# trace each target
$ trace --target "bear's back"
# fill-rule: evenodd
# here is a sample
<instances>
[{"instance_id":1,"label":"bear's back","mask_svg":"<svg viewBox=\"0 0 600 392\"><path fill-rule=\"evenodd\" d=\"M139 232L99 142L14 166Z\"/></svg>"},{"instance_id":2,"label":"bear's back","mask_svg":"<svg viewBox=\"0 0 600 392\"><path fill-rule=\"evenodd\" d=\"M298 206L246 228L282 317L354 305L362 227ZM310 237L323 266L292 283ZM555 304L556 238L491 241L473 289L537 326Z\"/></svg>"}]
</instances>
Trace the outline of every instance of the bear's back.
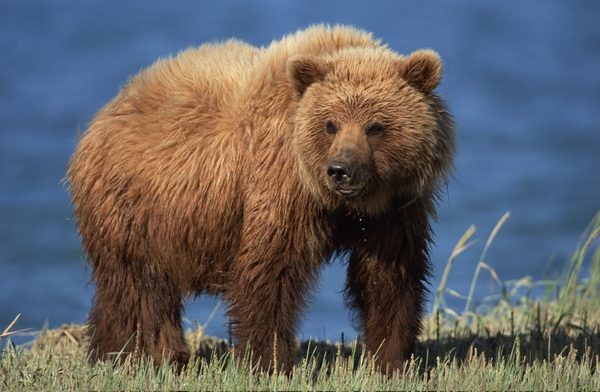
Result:
<instances>
[{"instance_id":1,"label":"bear's back","mask_svg":"<svg viewBox=\"0 0 600 392\"><path fill-rule=\"evenodd\" d=\"M151 115L165 113L172 115L181 115L192 109L197 113L213 113L229 105L243 84L249 69L261 52L261 50L237 40L231 40L218 44L207 44L183 51L174 57L160 60L133 78L120 94L121 98L114 109L121 113L128 108L137 112Z\"/></svg>"}]
</instances>

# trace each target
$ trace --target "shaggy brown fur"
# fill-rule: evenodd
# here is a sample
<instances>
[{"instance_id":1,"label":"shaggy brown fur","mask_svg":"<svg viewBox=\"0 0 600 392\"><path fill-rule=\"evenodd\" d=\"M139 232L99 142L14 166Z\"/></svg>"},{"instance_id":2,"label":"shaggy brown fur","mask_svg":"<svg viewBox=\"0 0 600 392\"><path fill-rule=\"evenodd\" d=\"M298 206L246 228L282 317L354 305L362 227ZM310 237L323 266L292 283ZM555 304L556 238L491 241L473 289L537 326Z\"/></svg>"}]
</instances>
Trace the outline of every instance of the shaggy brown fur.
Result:
<instances>
[{"instance_id":1,"label":"shaggy brown fur","mask_svg":"<svg viewBox=\"0 0 600 392\"><path fill-rule=\"evenodd\" d=\"M431 51L419 51L405 58L391 51L365 32L346 27L316 26L283 38L264 48L255 48L235 40L188 50L173 58L160 61L133 78L117 97L97 114L73 155L68 174L78 226L93 269L96 294L89 319L93 332L90 349L94 357L105 357L111 353L139 349L154 358L184 363L189 359L181 328L182 297L192 293L223 293L228 302L236 340L241 347L251 346L262 366L270 367L277 360L279 369L289 370L294 362L295 333L307 293L317 278L320 266L335 252L349 254L346 296L349 306L357 312L368 350L377 353L383 371L399 368L419 333L428 263L429 223L438 186L452 160L453 133L449 117L439 98L432 93L442 77L439 57ZM277 358L273 358L273 340L277 338Z\"/></svg>"}]
</instances>

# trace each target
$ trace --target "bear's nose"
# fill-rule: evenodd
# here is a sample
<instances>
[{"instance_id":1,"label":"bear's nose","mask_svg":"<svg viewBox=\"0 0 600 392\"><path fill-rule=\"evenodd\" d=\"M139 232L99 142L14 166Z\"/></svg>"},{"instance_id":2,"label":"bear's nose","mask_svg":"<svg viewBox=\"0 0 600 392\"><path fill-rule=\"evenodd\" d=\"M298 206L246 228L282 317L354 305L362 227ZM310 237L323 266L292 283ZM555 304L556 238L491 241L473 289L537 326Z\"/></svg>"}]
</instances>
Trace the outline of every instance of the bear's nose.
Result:
<instances>
[{"instance_id":1,"label":"bear's nose","mask_svg":"<svg viewBox=\"0 0 600 392\"><path fill-rule=\"evenodd\" d=\"M351 181L352 177L352 166L338 162L329 164L327 170L327 174L333 182L339 185L347 184Z\"/></svg>"}]
</instances>

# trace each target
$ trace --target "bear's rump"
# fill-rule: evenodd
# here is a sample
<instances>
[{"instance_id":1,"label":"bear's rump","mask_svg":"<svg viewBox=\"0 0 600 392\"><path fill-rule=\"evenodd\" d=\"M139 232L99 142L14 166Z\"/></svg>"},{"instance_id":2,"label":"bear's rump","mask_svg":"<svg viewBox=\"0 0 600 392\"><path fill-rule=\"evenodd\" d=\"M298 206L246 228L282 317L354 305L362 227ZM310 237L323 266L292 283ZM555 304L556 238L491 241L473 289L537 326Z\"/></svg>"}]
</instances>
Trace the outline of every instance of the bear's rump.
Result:
<instances>
[{"instance_id":1,"label":"bear's rump","mask_svg":"<svg viewBox=\"0 0 600 392\"><path fill-rule=\"evenodd\" d=\"M99 114L82 139L70 165L69 174L75 210L84 245L93 266L109 263L149 263L175 276L185 291L214 291L226 275L238 247L242 209L242 191L241 174L244 146L227 128L220 131L218 121L203 122L201 115L182 128L175 119L164 115L165 111L136 112L120 115L114 113L111 106L126 105L126 96L122 95Z\"/></svg>"}]
</instances>

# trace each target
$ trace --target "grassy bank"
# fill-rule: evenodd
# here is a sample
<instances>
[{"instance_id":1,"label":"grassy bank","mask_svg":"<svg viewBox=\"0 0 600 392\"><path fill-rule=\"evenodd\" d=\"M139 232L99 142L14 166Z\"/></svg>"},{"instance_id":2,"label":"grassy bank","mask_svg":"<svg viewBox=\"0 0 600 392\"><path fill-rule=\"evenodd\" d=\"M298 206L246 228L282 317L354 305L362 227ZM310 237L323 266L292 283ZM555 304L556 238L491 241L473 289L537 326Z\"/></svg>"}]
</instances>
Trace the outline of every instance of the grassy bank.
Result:
<instances>
[{"instance_id":1,"label":"grassy bank","mask_svg":"<svg viewBox=\"0 0 600 392\"><path fill-rule=\"evenodd\" d=\"M600 213L585 232L571 260L565 262L565 275L558 279L535 282L527 277L511 282L499 282L493 268L486 263L486 253L508 215L502 218L486 240L469 292L462 295L448 288L448 275L461 253L473 243L475 228L469 228L452 253L435 296L433 313L425 322L425 328L416 351L402 374L387 378L374 371L373 361L362 354L359 342L341 342L334 344L304 342L299 348L299 361L290 377L277 374L270 375L251 370L247 361L228 348L226 341L204 336L201 327L187 333L187 339L195 355L191 365L179 373L165 365L155 368L142 359L139 363L126 362L120 365L101 363L89 367L85 358L87 339L84 326L65 326L59 329L43 331L29 346L6 345L0 357L0 390L7 390L252 390L467 390L600 390L600 250L597 239L600 233ZM498 295L475 301L473 294L481 273L489 274L499 285ZM463 299L465 309L458 312L446 308L445 299L449 295ZM540 287L546 291L545 295L532 297L531 292ZM8 340L12 326L0 336Z\"/></svg>"}]
</instances>

